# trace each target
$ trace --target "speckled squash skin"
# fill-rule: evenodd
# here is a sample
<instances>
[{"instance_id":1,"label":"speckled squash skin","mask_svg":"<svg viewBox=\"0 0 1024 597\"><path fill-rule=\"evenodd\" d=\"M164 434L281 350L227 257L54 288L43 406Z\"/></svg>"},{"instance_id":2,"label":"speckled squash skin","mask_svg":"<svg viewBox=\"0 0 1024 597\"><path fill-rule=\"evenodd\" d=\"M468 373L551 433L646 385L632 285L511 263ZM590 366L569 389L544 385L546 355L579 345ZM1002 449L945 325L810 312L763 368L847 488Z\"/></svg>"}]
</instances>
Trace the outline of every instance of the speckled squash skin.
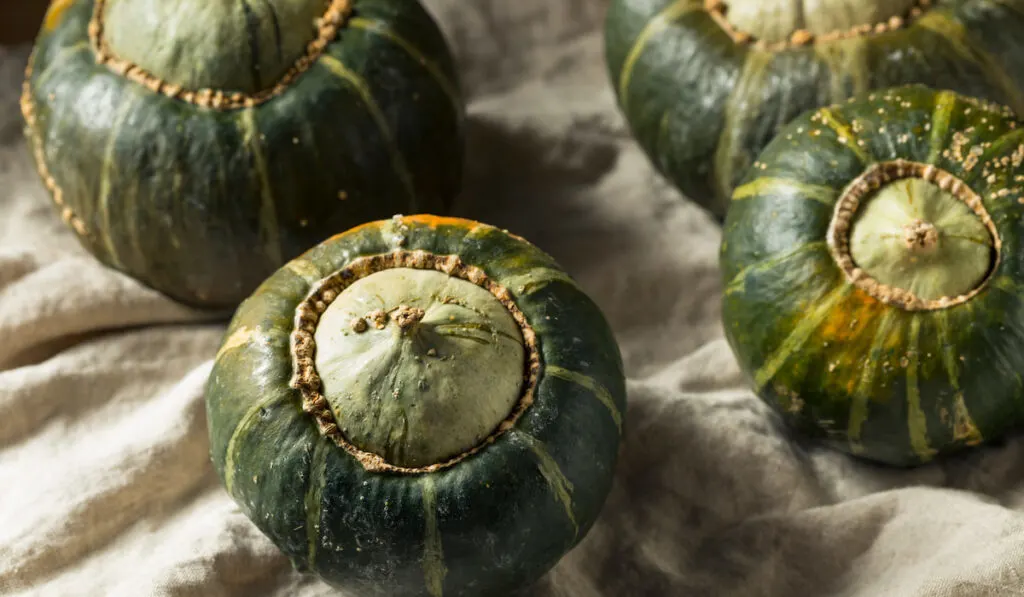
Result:
<instances>
[{"instance_id":1,"label":"speckled squash skin","mask_svg":"<svg viewBox=\"0 0 1024 597\"><path fill-rule=\"evenodd\" d=\"M370 223L329 239L275 273L238 309L213 367L206 394L212 460L227 490L253 522L300 568L334 585L365 596L490 596L529 586L584 537L595 520L611 486L626 405L623 369L617 344L599 309L552 259L526 241L490 226L466 220L423 215ZM533 404L493 443L456 464L430 473L410 474L368 472L356 459L323 435L303 407L299 391L289 386L293 371L289 339L294 329L296 308L320 280L360 258L399 250L459 256L464 263L482 268L491 279L507 288L537 335L542 365Z\"/></svg>"},{"instance_id":2,"label":"speckled squash skin","mask_svg":"<svg viewBox=\"0 0 1024 597\"><path fill-rule=\"evenodd\" d=\"M721 253L724 288L723 317L727 338L755 390L795 428L842 451L886 464L909 466L1005 436L1024 421L1024 253L1021 249L1024 207L1024 127L1005 109L944 91L914 86L871 94L866 99L804 114L789 125L769 144L736 191L725 224ZM957 177L980 198L1002 243L1001 253L979 293L963 303L931 310L910 310L883 302L852 283L830 251L828 233L838 199L871 164L900 158L939 168Z\"/></svg>"},{"instance_id":3,"label":"speckled squash skin","mask_svg":"<svg viewBox=\"0 0 1024 597\"><path fill-rule=\"evenodd\" d=\"M690 199L705 207L720 220L725 216L731 192L763 148L787 122L806 111L887 87L918 83L999 102L1018 110L1024 109L1024 55L1021 51L1019 32L1024 28L1024 0L936 0L917 18L904 18L895 29L883 22L881 32L871 31L843 39L805 39L779 47L760 47L751 40L738 39L708 14L708 0L613 0L606 21L606 60L620 106L635 137L656 168ZM882 7L892 0L855 0L853 6L871 2ZM771 3L783 0L749 0Z\"/></svg>"},{"instance_id":4,"label":"speckled squash skin","mask_svg":"<svg viewBox=\"0 0 1024 597\"><path fill-rule=\"evenodd\" d=\"M396 213L445 212L460 187L463 155L463 109L456 72L444 37L427 12L414 0L351 0L351 13L325 49L272 100L228 105L236 89L192 101L190 90L165 85L160 91L140 82L136 71L120 72L116 63L99 63L97 48L89 33L95 0L54 0L46 17L29 64L23 100L29 140L41 173L60 212L86 248L100 260L185 303L212 308L233 308L279 266L337 231ZM244 0L247 18L266 18L266 4ZM276 51L251 39L253 56ZM259 72L254 64L240 63L236 70ZM310 42L314 40L315 26L309 22ZM268 90L275 81L261 81Z\"/></svg>"}]
</instances>

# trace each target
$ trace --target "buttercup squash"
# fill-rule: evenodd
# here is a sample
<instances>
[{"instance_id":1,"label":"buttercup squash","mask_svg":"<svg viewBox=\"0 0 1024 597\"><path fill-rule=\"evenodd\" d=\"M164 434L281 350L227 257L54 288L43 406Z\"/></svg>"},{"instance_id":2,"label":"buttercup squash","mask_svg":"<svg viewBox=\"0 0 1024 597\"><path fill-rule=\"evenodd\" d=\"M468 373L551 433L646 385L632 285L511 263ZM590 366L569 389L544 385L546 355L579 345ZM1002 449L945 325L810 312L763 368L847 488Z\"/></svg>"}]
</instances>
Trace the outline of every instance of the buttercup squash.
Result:
<instances>
[{"instance_id":1,"label":"buttercup squash","mask_svg":"<svg viewBox=\"0 0 1024 597\"><path fill-rule=\"evenodd\" d=\"M333 233L401 211L445 211L459 188L462 165L463 105L450 53L439 28L416 0L53 0L29 63L22 101L28 136L40 172L63 218L96 258L185 303L221 308L234 307L275 269Z\"/></svg>"},{"instance_id":2,"label":"buttercup squash","mask_svg":"<svg viewBox=\"0 0 1024 597\"><path fill-rule=\"evenodd\" d=\"M607 61L620 106L635 136L658 169L688 197L723 218L735 185L779 129L801 113L874 90L917 83L996 101L1018 110L1024 109L1024 61L1020 33L1024 28L1024 0L677 0L612 0L606 28Z\"/></svg>"},{"instance_id":3,"label":"buttercup squash","mask_svg":"<svg viewBox=\"0 0 1024 597\"><path fill-rule=\"evenodd\" d=\"M530 585L588 533L610 489L625 413L625 385L618 346L599 309L551 258L522 239L487 225L454 218L399 217L358 227L324 242L272 275L238 309L215 361L206 394L212 460L227 490L251 519L297 566L359 596L493 596Z\"/></svg>"},{"instance_id":4,"label":"buttercup squash","mask_svg":"<svg viewBox=\"0 0 1024 597\"><path fill-rule=\"evenodd\" d=\"M949 92L915 86L877 92L863 99L805 114L786 127L766 148L736 190L725 224L721 252L724 285L723 314L727 338L756 391L798 430L849 453L892 465L912 465L1005 436L1024 422L1024 280L1024 128L1008 108Z\"/></svg>"}]
</instances>

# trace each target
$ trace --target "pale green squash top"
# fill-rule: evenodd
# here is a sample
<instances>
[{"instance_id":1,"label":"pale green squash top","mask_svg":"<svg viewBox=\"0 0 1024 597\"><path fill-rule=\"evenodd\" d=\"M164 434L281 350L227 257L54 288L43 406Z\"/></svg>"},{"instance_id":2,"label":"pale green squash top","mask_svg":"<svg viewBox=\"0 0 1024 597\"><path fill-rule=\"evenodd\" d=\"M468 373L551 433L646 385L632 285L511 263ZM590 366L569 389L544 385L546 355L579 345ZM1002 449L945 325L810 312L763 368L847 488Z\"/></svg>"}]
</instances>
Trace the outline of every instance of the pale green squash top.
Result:
<instances>
[{"instance_id":1,"label":"pale green squash top","mask_svg":"<svg viewBox=\"0 0 1024 597\"><path fill-rule=\"evenodd\" d=\"M886 285L906 290L922 300L937 300L943 297L955 297L969 293L985 279L991 267L994 240L989 230L974 211L963 202L933 183L922 179L908 178L889 183L883 187L858 210L851 229L850 254L856 264L874 279Z\"/></svg>"},{"instance_id":2,"label":"pale green squash top","mask_svg":"<svg viewBox=\"0 0 1024 597\"><path fill-rule=\"evenodd\" d=\"M894 17L901 18L907 15L915 5L919 4L918 0L724 0L719 5L729 23L738 30L769 43L785 41L795 32L802 30L818 36L838 32L850 31L861 26L885 23Z\"/></svg>"},{"instance_id":3,"label":"pale green squash top","mask_svg":"<svg viewBox=\"0 0 1024 597\"><path fill-rule=\"evenodd\" d=\"M253 93L274 86L307 50L307 45L317 37L316 21L324 15L328 5L327 0L104 0L102 12L103 38L110 50L120 59L134 64L167 83L190 89L216 89L246 93Z\"/></svg>"},{"instance_id":4,"label":"pale green squash top","mask_svg":"<svg viewBox=\"0 0 1024 597\"><path fill-rule=\"evenodd\" d=\"M421 467L445 461L472 449L497 430L519 401L525 381L525 353L521 330L505 306L487 290L468 281L433 270L396 268L374 273L351 284L328 306L317 327L315 365L323 384L322 391L345 438L356 447L383 457L390 464L406 467Z\"/></svg>"}]
</instances>

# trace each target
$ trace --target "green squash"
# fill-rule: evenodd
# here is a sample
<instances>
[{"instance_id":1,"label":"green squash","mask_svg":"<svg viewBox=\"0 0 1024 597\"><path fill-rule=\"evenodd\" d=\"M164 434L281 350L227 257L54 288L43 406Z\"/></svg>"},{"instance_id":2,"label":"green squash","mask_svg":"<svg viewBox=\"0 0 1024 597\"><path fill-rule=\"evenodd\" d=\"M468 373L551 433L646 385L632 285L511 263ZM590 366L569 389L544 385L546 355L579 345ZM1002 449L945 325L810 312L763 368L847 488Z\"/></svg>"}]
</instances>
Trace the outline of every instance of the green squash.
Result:
<instances>
[{"instance_id":1,"label":"green squash","mask_svg":"<svg viewBox=\"0 0 1024 597\"><path fill-rule=\"evenodd\" d=\"M451 55L438 26L416 0L53 0L28 65L22 103L28 137L41 175L63 218L95 257L184 303L231 309L282 264L339 230L399 212L446 211L461 185L464 110Z\"/></svg>"},{"instance_id":2,"label":"green squash","mask_svg":"<svg viewBox=\"0 0 1024 597\"><path fill-rule=\"evenodd\" d=\"M321 244L272 275L237 310L211 372L206 394L212 461L227 490L256 525L290 558L296 567L361 596L492 596L523 587L538 579L587 534L610 490L625 415L625 384L618 346L599 309L552 259L522 239L492 227L466 220L428 216L399 217L358 227Z\"/></svg>"},{"instance_id":3,"label":"green squash","mask_svg":"<svg viewBox=\"0 0 1024 597\"><path fill-rule=\"evenodd\" d=\"M1005 436L1024 422L1024 221L1024 127L1008 109L950 92L914 86L878 92L860 100L808 113L793 121L768 145L735 192L723 233L721 260L724 284L723 319L728 340L757 393L797 430L852 454L892 465L912 465Z\"/></svg>"},{"instance_id":4,"label":"green squash","mask_svg":"<svg viewBox=\"0 0 1024 597\"><path fill-rule=\"evenodd\" d=\"M1024 111L1024 54L1020 33L1024 28L1024 0L819 0L813 3L796 0L613 0L606 21L607 62L620 106L637 140L657 168L687 196L723 219L732 190L763 148L787 122L806 111L879 89L917 83L989 99Z\"/></svg>"}]
</instances>

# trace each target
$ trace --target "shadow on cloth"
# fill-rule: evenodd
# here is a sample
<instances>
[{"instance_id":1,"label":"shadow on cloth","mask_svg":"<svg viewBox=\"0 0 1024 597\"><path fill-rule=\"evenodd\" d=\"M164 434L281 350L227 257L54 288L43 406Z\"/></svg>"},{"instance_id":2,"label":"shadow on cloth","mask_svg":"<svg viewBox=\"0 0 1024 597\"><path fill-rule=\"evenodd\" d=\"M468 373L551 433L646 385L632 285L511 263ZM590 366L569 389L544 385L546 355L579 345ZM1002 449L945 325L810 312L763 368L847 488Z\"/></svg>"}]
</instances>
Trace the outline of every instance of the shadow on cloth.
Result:
<instances>
[{"instance_id":1,"label":"shadow on cloth","mask_svg":"<svg viewBox=\"0 0 1024 597\"><path fill-rule=\"evenodd\" d=\"M631 382L627 434L613 491L591 533L557 568L526 594L548 597L608 596L613 597L809 595L852 594L986 595L990 593L927 592L922 588L943 583L932 575L901 580L913 584L913 594L880 587L864 589L871 582L862 569L876 567L880 578L899 552L910 553L908 563L927 562L929 553L955 560L959 549L952 537L962 535L966 546L1012 538L1008 531L971 526L962 518L971 511L1002 515L1015 528L1024 526L1019 517L983 496L964 491L985 483L985 492L1009 492L1019 476L1024 445L1018 438L1005 445L909 471L882 468L790 437L778 418L749 391L724 389L699 394L672 390L651 382ZM821 473L821 468L846 470L842 484ZM859 494L844 492L843 484L877 489ZM985 466L1010 461L1012 466Z\"/></svg>"},{"instance_id":2,"label":"shadow on cloth","mask_svg":"<svg viewBox=\"0 0 1024 597\"><path fill-rule=\"evenodd\" d=\"M549 123L527 122L516 128L471 113L468 124L468 161L463 192L456 204L455 215L480 220L521 235L553 256L598 304L616 332L629 376L645 375L698 348L719 334L717 242L707 243L702 212L670 189L653 173L640 185L632 173L647 159L631 143L591 122L568 120ZM677 246L667 250L665 244L688 244L693 242L693 252L680 252Z\"/></svg>"}]
</instances>

